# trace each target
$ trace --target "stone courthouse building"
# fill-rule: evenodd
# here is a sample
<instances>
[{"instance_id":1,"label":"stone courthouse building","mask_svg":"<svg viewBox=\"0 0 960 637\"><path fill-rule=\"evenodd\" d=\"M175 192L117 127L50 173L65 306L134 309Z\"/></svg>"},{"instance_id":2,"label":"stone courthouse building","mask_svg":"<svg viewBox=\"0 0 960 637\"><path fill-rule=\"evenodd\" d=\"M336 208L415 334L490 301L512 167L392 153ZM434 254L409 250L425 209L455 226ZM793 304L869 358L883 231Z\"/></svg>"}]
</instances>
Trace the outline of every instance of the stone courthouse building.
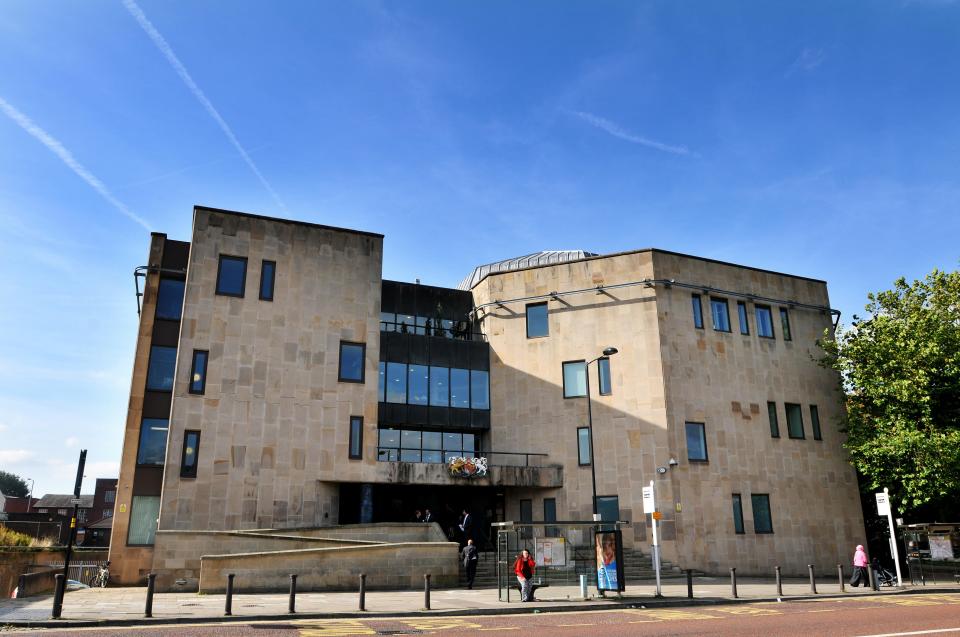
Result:
<instances>
[{"instance_id":1,"label":"stone courthouse building","mask_svg":"<svg viewBox=\"0 0 960 637\"><path fill-rule=\"evenodd\" d=\"M121 583L135 583L156 571L161 589L179 583L212 591L224 568L288 572L280 550L304 551L301 563L357 563L388 550L420 565L434 559L455 564L456 544L442 543L464 507L472 511L483 539L492 521L590 520L595 506L604 520L628 520L623 539L628 550L650 551L649 515L643 515L641 488L655 480L664 559L684 568L768 573L776 563L787 572L805 572L806 564L844 564L865 535L855 476L842 448L837 376L816 364L817 338L834 326L825 282L654 249L599 255L582 252L543 252L479 267L456 290L382 279L382 235L196 206L190 243L153 234L146 266L137 270L143 284L142 307L114 521L110 571ZM448 465L455 458L486 458L486 471L455 475ZM410 525L414 510L429 508L439 525Z\"/></svg>"}]
</instances>

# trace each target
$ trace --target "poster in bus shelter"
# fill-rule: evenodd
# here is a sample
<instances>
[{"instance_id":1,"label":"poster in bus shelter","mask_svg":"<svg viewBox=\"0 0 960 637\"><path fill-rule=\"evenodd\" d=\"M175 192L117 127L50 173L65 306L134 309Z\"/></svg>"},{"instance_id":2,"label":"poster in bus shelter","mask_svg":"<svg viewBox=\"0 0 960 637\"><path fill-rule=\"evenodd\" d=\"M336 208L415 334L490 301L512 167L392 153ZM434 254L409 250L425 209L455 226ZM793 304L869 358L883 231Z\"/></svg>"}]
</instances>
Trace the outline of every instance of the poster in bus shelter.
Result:
<instances>
[{"instance_id":1,"label":"poster in bus shelter","mask_svg":"<svg viewBox=\"0 0 960 637\"><path fill-rule=\"evenodd\" d=\"M561 537L554 538L539 538L535 540L535 561L537 566L566 566L566 547L565 538Z\"/></svg>"},{"instance_id":2,"label":"poster in bus shelter","mask_svg":"<svg viewBox=\"0 0 960 637\"><path fill-rule=\"evenodd\" d=\"M597 570L597 587L599 591L612 591L621 592L625 590L625 585L623 571L623 560L622 537L621 531L617 530L595 531L596 564Z\"/></svg>"}]
</instances>

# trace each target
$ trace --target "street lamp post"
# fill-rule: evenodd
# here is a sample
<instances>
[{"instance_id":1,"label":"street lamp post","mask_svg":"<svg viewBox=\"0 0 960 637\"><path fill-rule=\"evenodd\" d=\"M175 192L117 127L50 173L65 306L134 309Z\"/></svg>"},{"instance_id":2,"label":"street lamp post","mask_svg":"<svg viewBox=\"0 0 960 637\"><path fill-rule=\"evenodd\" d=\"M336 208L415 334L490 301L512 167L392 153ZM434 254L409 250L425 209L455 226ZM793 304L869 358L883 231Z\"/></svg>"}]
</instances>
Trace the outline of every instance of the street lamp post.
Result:
<instances>
[{"instance_id":1,"label":"street lamp post","mask_svg":"<svg viewBox=\"0 0 960 637\"><path fill-rule=\"evenodd\" d=\"M596 480L594 446L594 436L592 418L592 411L589 372L589 365L603 358L607 358L619 352L616 347L608 347L603 350L602 355L585 363L585 369L586 393L588 409L588 422L589 444L592 487L592 511L594 521L598 521L598 514ZM598 370L598 379L599 377L599 368Z\"/></svg>"},{"instance_id":2,"label":"street lamp post","mask_svg":"<svg viewBox=\"0 0 960 637\"><path fill-rule=\"evenodd\" d=\"M27 513L31 512L32 499L32 495L34 487L34 479L30 478L26 479L30 481L30 490L28 496L28 500Z\"/></svg>"}]
</instances>

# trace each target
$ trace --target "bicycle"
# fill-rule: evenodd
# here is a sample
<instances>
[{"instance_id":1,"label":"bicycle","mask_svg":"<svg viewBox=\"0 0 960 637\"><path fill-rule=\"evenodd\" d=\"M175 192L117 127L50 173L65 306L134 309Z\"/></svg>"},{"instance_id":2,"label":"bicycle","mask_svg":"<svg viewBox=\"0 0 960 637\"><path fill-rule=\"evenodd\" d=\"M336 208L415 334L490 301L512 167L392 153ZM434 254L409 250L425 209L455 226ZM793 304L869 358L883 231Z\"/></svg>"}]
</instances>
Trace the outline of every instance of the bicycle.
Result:
<instances>
[{"instance_id":1,"label":"bicycle","mask_svg":"<svg viewBox=\"0 0 960 637\"><path fill-rule=\"evenodd\" d=\"M109 562L106 562L105 564L98 566L98 572L89 580L89 586L105 588L109 581Z\"/></svg>"}]
</instances>

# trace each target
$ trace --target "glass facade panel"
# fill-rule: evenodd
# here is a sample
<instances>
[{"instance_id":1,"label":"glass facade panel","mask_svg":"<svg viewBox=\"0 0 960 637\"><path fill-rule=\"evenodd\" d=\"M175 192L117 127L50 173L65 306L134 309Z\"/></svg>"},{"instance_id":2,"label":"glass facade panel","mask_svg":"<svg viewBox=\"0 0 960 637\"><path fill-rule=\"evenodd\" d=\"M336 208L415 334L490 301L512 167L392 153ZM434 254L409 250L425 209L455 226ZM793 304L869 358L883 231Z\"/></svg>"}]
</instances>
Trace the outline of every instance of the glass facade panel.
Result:
<instances>
[{"instance_id":1,"label":"glass facade panel","mask_svg":"<svg viewBox=\"0 0 960 637\"><path fill-rule=\"evenodd\" d=\"M586 396L587 389L586 384L586 367L584 361L563 362L563 386L564 398Z\"/></svg>"},{"instance_id":2,"label":"glass facade panel","mask_svg":"<svg viewBox=\"0 0 960 637\"><path fill-rule=\"evenodd\" d=\"M177 320L181 319L185 281L174 279L161 278L158 289L157 302L155 317L160 319Z\"/></svg>"},{"instance_id":3,"label":"glass facade panel","mask_svg":"<svg viewBox=\"0 0 960 637\"><path fill-rule=\"evenodd\" d=\"M240 297L244 297L245 278L247 262L246 258L221 255L220 257L216 290L217 295L224 295Z\"/></svg>"},{"instance_id":4,"label":"glass facade panel","mask_svg":"<svg viewBox=\"0 0 960 637\"><path fill-rule=\"evenodd\" d=\"M160 505L160 496L133 496L132 500L127 541L128 545L153 545L156 531Z\"/></svg>"},{"instance_id":5,"label":"glass facade panel","mask_svg":"<svg viewBox=\"0 0 960 637\"><path fill-rule=\"evenodd\" d=\"M363 382L364 378L364 369L365 347L363 343L340 342L339 380L342 382Z\"/></svg>"},{"instance_id":6,"label":"glass facade panel","mask_svg":"<svg viewBox=\"0 0 960 637\"><path fill-rule=\"evenodd\" d=\"M426 450L440 450L442 447L443 437L441 432L430 432L426 431L422 433L422 447Z\"/></svg>"},{"instance_id":7,"label":"glass facade panel","mask_svg":"<svg viewBox=\"0 0 960 637\"><path fill-rule=\"evenodd\" d=\"M788 437L793 438L801 439L805 438L802 416L802 410L800 405L796 404L785 403L785 409L787 418L788 430Z\"/></svg>"},{"instance_id":8,"label":"glass facade panel","mask_svg":"<svg viewBox=\"0 0 960 637\"><path fill-rule=\"evenodd\" d=\"M380 429L378 433L379 443L378 441L378 446L386 448L398 448L400 441L400 434L399 430L393 429Z\"/></svg>"},{"instance_id":9,"label":"glass facade panel","mask_svg":"<svg viewBox=\"0 0 960 637\"><path fill-rule=\"evenodd\" d=\"M810 405L810 412L813 434L815 440L822 440L822 435L818 411L818 407L815 405Z\"/></svg>"},{"instance_id":10,"label":"glass facade panel","mask_svg":"<svg viewBox=\"0 0 960 637\"><path fill-rule=\"evenodd\" d=\"M410 449L400 449L400 462L421 462L422 458L422 452L418 449L414 450Z\"/></svg>"},{"instance_id":11,"label":"glass facade panel","mask_svg":"<svg viewBox=\"0 0 960 637\"><path fill-rule=\"evenodd\" d=\"M780 437L779 427L776 404L775 402L768 402L768 414L771 436L771 437L776 438Z\"/></svg>"},{"instance_id":12,"label":"glass facade panel","mask_svg":"<svg viewBox=\"0 0 960 637\"><path fill-rule=\"evenodd\" d=\"M263 261L262 264L260 286L260 300L273 301L276 263L272 261Z\"/></svg>"},{"instance_id":13,"label":"glass facade panel","mask_svg":"<svg viewBox=\"0 0 960 637\"><path fill-rule=\"evenodd\" d=\"M731 331L727 299L711 298L710 301L713 326L714 330L718 331L729 332Z\"/></svg>"},{"instance_id":14,"label":"glass facade panel","mask_svg":"<svg viewBox=\"0 0 960 637\"><path fill-rule=\"evenodd\" d=\"M788 310L785 308L780 308L779 311L781 322L781 330L784 340L787 341L792 340Z\"/></svg>"},{"instance_id":15,"label":"glass facade panel","mask_svg":"<svg viewBox=\"0 0 960 637\"><path fill-rule=\"evenodd\" d=\"M351 416L350 421L349 446L348 456L352 459L358 459L362 458L363 419L360 417Z\"/></svg>"},{"instance_id":16,"label":"glass facade panel","mask_svg":"<svg viewBox=\"0 0 960 637\"><path fill-rule=\"evenodd\" d=\"M427 325L429 318L421 316L416 316L415 321L416 326L415 333L418 335L427 335Z\"/></svg>"},{"instance_id":17,"label":"glass facade panel","mask_svg":"<svg viewBox=\"0 0 960 637\"><path fill-rule=\"evenodd\" d=\"M382 402L386 402L386 364L384 361L380 361L378 365L378 401Z\"/></svg>"},{"instance_id":18,"label":"glass facade panel","mask_svg":"<svg viewBox=\"0 0 960 637\"><path fill-rule=\"evenodd\" d=\"M429 377L430 375L428 365L407 365L408 369L408 395L407 400L408 404L419 405L429 405Z\"/></svg>"},{"instance_id":19,"label":"glass facade panel","mask_svg":"<svg viewBox=\"0 0 960 637\"><path fill-rule=\"evenodd\" d=\"M391 362L387 363L386 376L386 402L391 403L405 403L407 399L407 366L402 363L395 363Z\"/></svg>"},{"instance_id":20,"label":"glass facade panel","mask_svg":"<svg viewBox=\"0 0 960 637\"><path fill-rule=\"evenodd\" d=\"M463 445L462 434L458 433L443 433L443 448L446 450L458 451L462 450Z\"/></svg>"},{"instance_id":21,"label":"glass facade panel","mask_svg":"<svg viewBox=\"0 0 960 637\"><path fill-rule=\"evenodd\" d=\"M414 430L401 430L400 445L402 449L422 449L422 432Z\"/></svg>"},{"instance_id":22,"label":"glass facade panel","mask_svg":"<svg viewBox=\"0 0 960 637\"><path fill-rule=\"evenodd\" d=\"M414 333L415 331L416 317L412 315L407 315L397 314L396 316L398 325L396 330L403 333Z\"/></svg>"},{"instance_id":23,"label":"glass facade panel","mask_svg":"<svg viewBox=\"0 0 960 637\"><path fill-rule=\"evenodd\" d=\"M735 533L740 534L745 534L743 519L742 502L740 494L733 494L732 497L733 513L734 519Z\"/></svg>"},{"instance_id":24,"label":"glass facade panel","mask_svg":"<svg viewBox=\"0 0 960 637\"><path fill-rule=\"evenodd\" d=\"M591 461L590 447L589 428L585 427L577 428L578 460L578 465L589 465Z\"/></svg>"},{"instance_id":25,"label":"glass facade panel","mask_svg":"<svg viewBox=\"0 0 960 637\"><path fill-rule=\"evenodd\" d=\"M476 438L474 434L466 434L458 432L440 432L383 428L379 430L378 461L396 461L432 463L441 463L456 457L474 457L475 453Z\"/></svg>"},{"instance_id":26,"label":"glass facade panel","mask_svg":"<svg viewBox=\"0 0 960 637\"><path fill-rule=\"evenodd\" d=\"M203 394L205 391L205 380L207 368L208 352L200 350L194 350L190 380L189 393L196 394Z\"/></svg>"},{"instance_id":27,"label":"glass facade panel","mask_svg":"<svg viewBox=\"0 0 960 637\"><path fill-rule=\"evenodd\" d=\"M696 294L692 294L692 309L695 328L702 329L703 327L703 319L701 299L700 295Z\"/></svg>"},{"instance_id":28,"label":"glass facade panel","mask_svg":"<svg viewBox=\"0 0 960 637\"><path fill-rule=\"evenodd\" d=\"M765 494L751 494L755 533L762 534L773 533L771 512L770 508L769 495Z\"/></svg>"},{"instance_id":29,"label":"glass facade panel","mask_svg":"<svg viewBox=\"0 0 960 637\"><path fill-rule=\"evenodd\" d=\"M705 436L705 425L701 423L686 422L685 429L688 456L688 460L693 461L706 461L708 460Z\"/></svg>"},{"instance_id":30,"label":"glass facade panel","mask_svg":"<svg viewBox=\"0 0 960 637\"><path fill-rule=\"evenodd\" d=\"M380 317L380 330L390 332L397 331L397 327L396 323L397 317L395 313L381 312Z\"/></svg>"},{"instance_id":31,"label":"glass facade panel","mask_svg":"<svg viewBox=\"0 0 960 637\"><path fill-rule=\"evenodd\" d=\"M449 368L430 366L430 406L449 406Z\"/></svg>"},{"instance_id":32,"label":"glass facade panel","mask_svg":"<svg viewBox=\"0 0 960 637\"><path fill-rule=\"evenodd\" d=\"M146 389L157 391L171 391L173 387L177 347L152 346L151 351L148 370Z\"/></svg>"},{"instance_id":33,"label":"glass facade panel","mask_svg":"<svg viewBox=\"0 0 960 637\"><path fill-rule=\"evenodd\" d=\"M545 301L544 303L528 304L526 307L526 320L527 338L545 337L549 335L548 305Z\"/></svg>"},{"instance_id":34,"label":"glass facade panel","mask_svg":"<svg viewBox=\"0 0 960 637\"><path fill-rule=\"evenodd\" d=\"M164 465L165 455L168 427L168 419L143 418L141 426L137 463L143 465Z\"/></svg>"},{"instance_id":35,"label":"glass facade panel","mask_svg":"<svg viewBox=\"0 0 960 637\"><path fill-rule=\"evenodd\" d=\"M612 394L612 388L610 366L610 358L600 358L598 361L598 373L599 391L600 395L608 395Z\"/></svg>"},{"instance_id":36,"label":"glass facade panel","mask_svg":"<svg viewBox=\"0 0 960 637\"><path fill-rule=\"evenodd\" d=\"M476 435L469 433L463 433L463 445L464 455L471 456L476 450Z\"/></svg>"},{"instance_id":37,"label":"glass facade panel","mask_svg":"<svg viewBox=\"0 0 960 637\"><path fill-rule=\"evenodd\" d=\"M749 327L747 310L745 302L738 302L737 305L740 333L744 335L749 335Z\"/></svg>"},{"instance_id":38,"label":"glass facade panel","mask_svg":"<svg viewBox=\"0 0 960 637\"><path fill-rule=\"evenodd\" d=\"M181 477L190 478L195 478L197 471L197 463L200 435L199 431L186 430L184 434L180 474Z\"/></svg>"},{"instance_id":39,"label":"glass facade panel","mask_svg":"<svg viewBox=\"0 0 960 637\"><path fill-rule=\"evenodd\" d=\"M758 335L765 338L774 338L772 315L770 307L757 305L759 306L755 306L755 317Z\"/></svg>"},{"instance_id":40,"label":"glass facade panel","mask_svg":"<svg viewBox=\"0 0 960 637\"><path fill-rule=\"evenodd\" d=\"M470 403L469 389L470 383L470 371L465 369L457 369L455 368L450 370L450 406L457 408L470 408Z\"/></svg>"},{"instance_id":41,"label":"glass facade panel","mask_svg":"<svg viewBox=\"0 0 960 637\"><path fill-rule=\"evenodd\" d=\"M487 371L475 370L471 370L471 408L476 409L490 410L489 389L489 374Z\"/></svg>"}]
</instances>

